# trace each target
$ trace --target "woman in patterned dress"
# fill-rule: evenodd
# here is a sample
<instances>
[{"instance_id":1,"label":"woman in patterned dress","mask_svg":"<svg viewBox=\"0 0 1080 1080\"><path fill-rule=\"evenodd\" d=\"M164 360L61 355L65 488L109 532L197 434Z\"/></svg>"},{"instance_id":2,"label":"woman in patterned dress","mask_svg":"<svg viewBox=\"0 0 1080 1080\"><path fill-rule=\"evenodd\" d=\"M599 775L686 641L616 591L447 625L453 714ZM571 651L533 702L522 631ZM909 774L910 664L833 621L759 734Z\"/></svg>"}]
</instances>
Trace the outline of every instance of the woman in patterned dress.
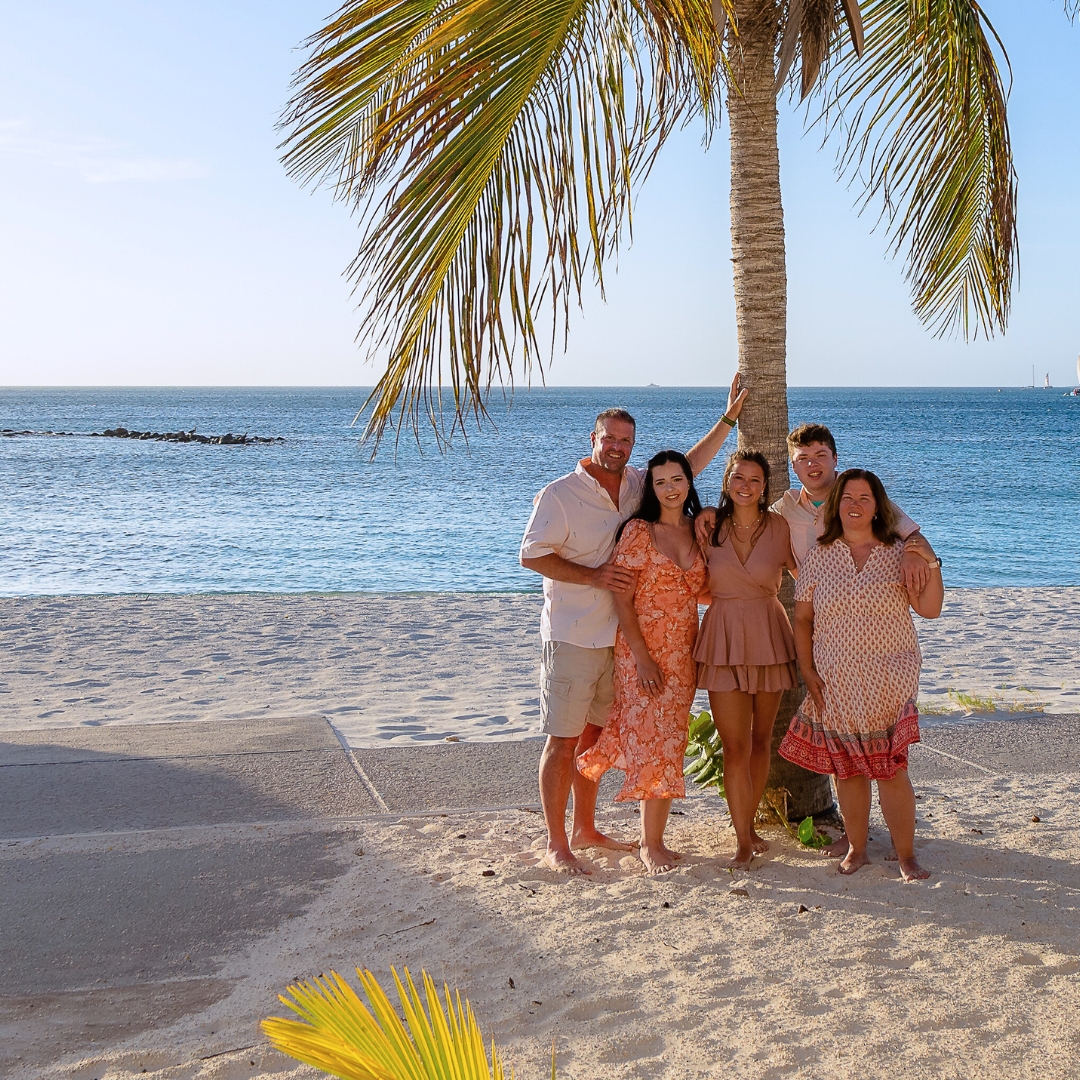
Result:
<instances>
[{"instance_id":1,"label":"woman in patterned dress","mask_svg":"<svg viewBox=\"0 0 1080 1080\"><path fill-rule=\"evenodd\" d=\"M796 686L795 648L788 616L778 598L784 568L795 569L787 523L782 516L769 512L769 465L767 459L757 451L744 450L731 454L725 471L716 523L707 551L710 604L703 620L695 648L698 686L708 691L714 722L723 746L725 794L737 840L737 851L727 866L746 870L755 855L768 849L768 844L754 831L754 815L764 793L770 766L773 727L783 692Z\"/></svg>"},{"instance_id":2,"label":"woman in patterned dress","mask_svg":"<svg viewBox=\"0 0 1080 1080\"><path fill-rule=\"evenodd\" d=\"M921 656L910 608L924 618L937 618L942 608L943 588L939 559L933 559L930 581L917 595L903 587L900 566L904 547L895 529L896 511L876 474L855 468L841 473L828 498L824 512L825 530L799 568L794 628L799 664L808 692L778 750L785 758L818 773L834 773L850 848L838 867L841 873L850 874L869 862L866 852L873 781L877 781L879 801L905 881L929 877L914 855L915 801L907 770L909 744L919 741L917 697Z\"/></svg>"},{"instance_id":3,"label":"woman in patterned dress","mask_svg":"<svg viewBox=\"0 0 1080 1080\"><path fill-rule=\"evenodd\" d=\"M579 772L596 781L611 767L625 771L626 778L616 800L640 800L641 820L640 858L651 875L671 870L679 856L664 845L664 833L672 799L686 797L683 770L690 711L697 687L693 649L698 627L697 605L706 577L705 563L694 539L693 518L701 509L689 462L681 453L667 449L648 462L640 510L622 525L613 557L615 564L638 573L633 593L613 594L619 623L615 646L615 698L611 715L596 744L577 759Z\"/></svg>"}]
</instances>

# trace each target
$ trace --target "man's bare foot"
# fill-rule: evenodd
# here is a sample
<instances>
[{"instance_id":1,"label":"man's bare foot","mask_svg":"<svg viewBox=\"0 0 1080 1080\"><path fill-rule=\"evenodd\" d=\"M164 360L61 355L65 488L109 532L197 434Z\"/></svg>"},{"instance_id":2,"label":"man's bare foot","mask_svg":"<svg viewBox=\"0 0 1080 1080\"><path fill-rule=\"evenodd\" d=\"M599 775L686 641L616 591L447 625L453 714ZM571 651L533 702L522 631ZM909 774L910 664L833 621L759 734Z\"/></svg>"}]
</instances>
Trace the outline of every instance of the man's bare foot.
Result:
<instances>
[{"instance_id":1,"label":"man's bare foot","mask_svg":"<svg viewBox=\"0 0 1080 1080\"><path fill-rule=\"evenodd\" d=\"M762 854L770 850L770 844L754 830L751 837L752 847L754 854Z\"/></svg>"},{"instance_id":2,"label":"man's bare foot","mask_svg":"<svg viewBox=\"0 0 1080 1080\"><path fill-rule=\"evenodd\" d=\"M666 851L662 846L654 849L643 845L639 850L639 856L649 875L653 876L669 872L675 869L675 860L669 857L671 853Z\"/></svg>"},{"instance_id":3,"label":"man's bare foot","mask_svg":"<svg viewBox=\"0 0 1080 1080\"><path fill-rule=\"evenodd\" d=\"M930 871L922 867L915 856L898 860L902 876L904 881L926 880L930 875Z\"/></svg>"},{"instance_id":4,"label":"man's bare foot","mask_svg":"<svg viewBox=\"0 0 1080 1080\"><path fill-rule=\"evenodd\" d=\"M856 852L849 847L847 854L839 864L838 871L842 874L848 875L853 874L863 866L869 865L870 861L866 854L865 850L860 852Z\"/></svg>"},{"instance_id":5,"label":"man's bare foot","mask_svg":"<svg viewBox=\"0 0 1080 1080\"><path fill-rule=\"evenodd\" d=\"M591 871L583 865L569 849L558 849L548 848L541 860L541 865L560 873L568 875L576 875L589 874Z\"/></svg>"},{"instance_id":6,"label":"man's bare foot","mask_svg":"<svg viewBox=\"0 0 1080 1080\"><path fill-rule=\"evenodd\" d=\"M606 835L595 829L575 831L571 839L571 848L601 848L620 851L633 851L637 849L637 844L620 841Z\"/></svg>"},{"instance_id":7,"label":"man's bare foot","mask_svg":"<svg viewBox=\"0 0 1080 1080\"><path fill-rule=\"evenodd\" d=\"M832 858L843 858L848 852L850 845L845 832L842 832L839 838L831 843L820 849L820 853L823 857Z\"/></svg>"},{"instance_id":8,"label":"man's bare foot","mask_svg":"<svg viewBox=\"0 0 1080 1080\"><path fill-rule=\"evenodd\" d=\"M752 845L747 845L746 847L740 846L733 857L725 863L725 868L732 869L749 870L754 855L754 851Z\"/></svg>"}]
</instances>

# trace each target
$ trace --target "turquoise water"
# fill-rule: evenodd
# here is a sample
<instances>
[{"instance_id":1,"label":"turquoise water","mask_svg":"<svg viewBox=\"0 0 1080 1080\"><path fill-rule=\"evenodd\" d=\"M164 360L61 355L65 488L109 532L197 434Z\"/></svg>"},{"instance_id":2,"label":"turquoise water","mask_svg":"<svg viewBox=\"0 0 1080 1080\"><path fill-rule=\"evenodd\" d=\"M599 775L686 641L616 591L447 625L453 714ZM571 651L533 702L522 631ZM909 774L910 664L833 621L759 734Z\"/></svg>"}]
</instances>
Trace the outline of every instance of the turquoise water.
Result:
<instances>
[{"instance_id":1,"label":"turquoise water","mask_svg":"<svg viewBox=\"0 0 1080 1080\"><path fill-rule=\"evenodd\" d=\"M0 389L0 428L89 432L122 425L130 429L285 436L285 444L238 447L62 437L0 438L0 595L239 591L517 591L538 589L539 579L518 567L515 552L536 491L588 453L588 433L597 410L618 403L635 413L639 429L636 464L667 445L685 449L717 419L726 401L725 389L544 389L517 393L509 412L501 399L492 406L493 425L441 454L429 440L422 453L408 437L383 449L373 463L350 424L366 393L361 389L16 389ZM975 389L795 389L789 391L790 422L825 421L837 436L842 464L877 470L892 495L922 527L944 559L947 585L1080 585L1080 398L1064 398L1059 391ZM720 462L705 472L699 486L706 501L716 501Z\"/></svg>"}]
</instances>

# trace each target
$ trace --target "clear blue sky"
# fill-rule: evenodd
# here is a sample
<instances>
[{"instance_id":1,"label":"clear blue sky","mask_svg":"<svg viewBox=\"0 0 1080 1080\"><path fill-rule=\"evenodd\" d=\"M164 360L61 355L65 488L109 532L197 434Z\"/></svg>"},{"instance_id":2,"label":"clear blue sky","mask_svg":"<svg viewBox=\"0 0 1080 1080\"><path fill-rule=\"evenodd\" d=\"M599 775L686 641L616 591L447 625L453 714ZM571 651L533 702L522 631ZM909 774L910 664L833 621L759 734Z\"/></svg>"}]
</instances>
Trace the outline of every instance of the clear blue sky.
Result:
<instances>
[{"instance_id":1,"label":"clear blue sky","mask_svg":"<svg viewBox=\"0 0 1080 1080\"><path fill-rule=\"evenodd\" d=\"M334 0L157 1L153 0L0 0L0 384L370 385L375 379L353 341L357 323L343 273L358 238L347 209L287 181L277 159L274 125L301 57L296 45L333 10ZM1017 385L1049 371L1054 385L1072 385L1079 344L1080 224L1076 192L1080 161L1080 27L1068 24L1058 0L991 0L985 5L1008 46L1015 77L1010 109L1020 186L1021 267L1008 335L992 342L935 341L911 315L900 263L886 258L884 237L852 211L853 194L834 181L832 152L802 132L800 116L785 108L781 152L789 254L789 380L792 385ZM557 355L548 376L555 385L716 385L729 380L736 360L729 256L726 133L704 154L697 131L674 139L637 201L634 242L609 280L607 305L592 294L572 328L569 354Z\"/></svg>"}]
</instances>

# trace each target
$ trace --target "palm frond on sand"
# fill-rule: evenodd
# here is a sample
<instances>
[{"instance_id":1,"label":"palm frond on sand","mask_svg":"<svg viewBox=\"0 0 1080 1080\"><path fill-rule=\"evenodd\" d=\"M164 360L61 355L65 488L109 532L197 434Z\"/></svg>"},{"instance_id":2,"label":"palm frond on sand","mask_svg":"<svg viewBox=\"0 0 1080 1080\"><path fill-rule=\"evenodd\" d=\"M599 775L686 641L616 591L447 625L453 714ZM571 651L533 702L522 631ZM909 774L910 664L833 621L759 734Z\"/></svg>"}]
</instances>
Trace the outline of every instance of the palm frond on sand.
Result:
<instances>
[{"instance_id":1,"label":"palm frond on sand","mask_svg":"<svg viewBox=\"0 0 1080 1080\"><path fill-rule=\"evenodd\" d=\"M489 1067L484 1042L469 1003L444 986L445 1006L430 975L422 971L423 999L408 970L404 969L404 984L393 968L401 1016L370 971L356 971L371 1008L367 1007L349 984L337 973L288 987L291 998L278 998L302 1020L271 1017L264 1020L261 1027L277 1050L344 1080L504 1080L504 1070L493 1042Z\"/></svg>"}]
</instances>

